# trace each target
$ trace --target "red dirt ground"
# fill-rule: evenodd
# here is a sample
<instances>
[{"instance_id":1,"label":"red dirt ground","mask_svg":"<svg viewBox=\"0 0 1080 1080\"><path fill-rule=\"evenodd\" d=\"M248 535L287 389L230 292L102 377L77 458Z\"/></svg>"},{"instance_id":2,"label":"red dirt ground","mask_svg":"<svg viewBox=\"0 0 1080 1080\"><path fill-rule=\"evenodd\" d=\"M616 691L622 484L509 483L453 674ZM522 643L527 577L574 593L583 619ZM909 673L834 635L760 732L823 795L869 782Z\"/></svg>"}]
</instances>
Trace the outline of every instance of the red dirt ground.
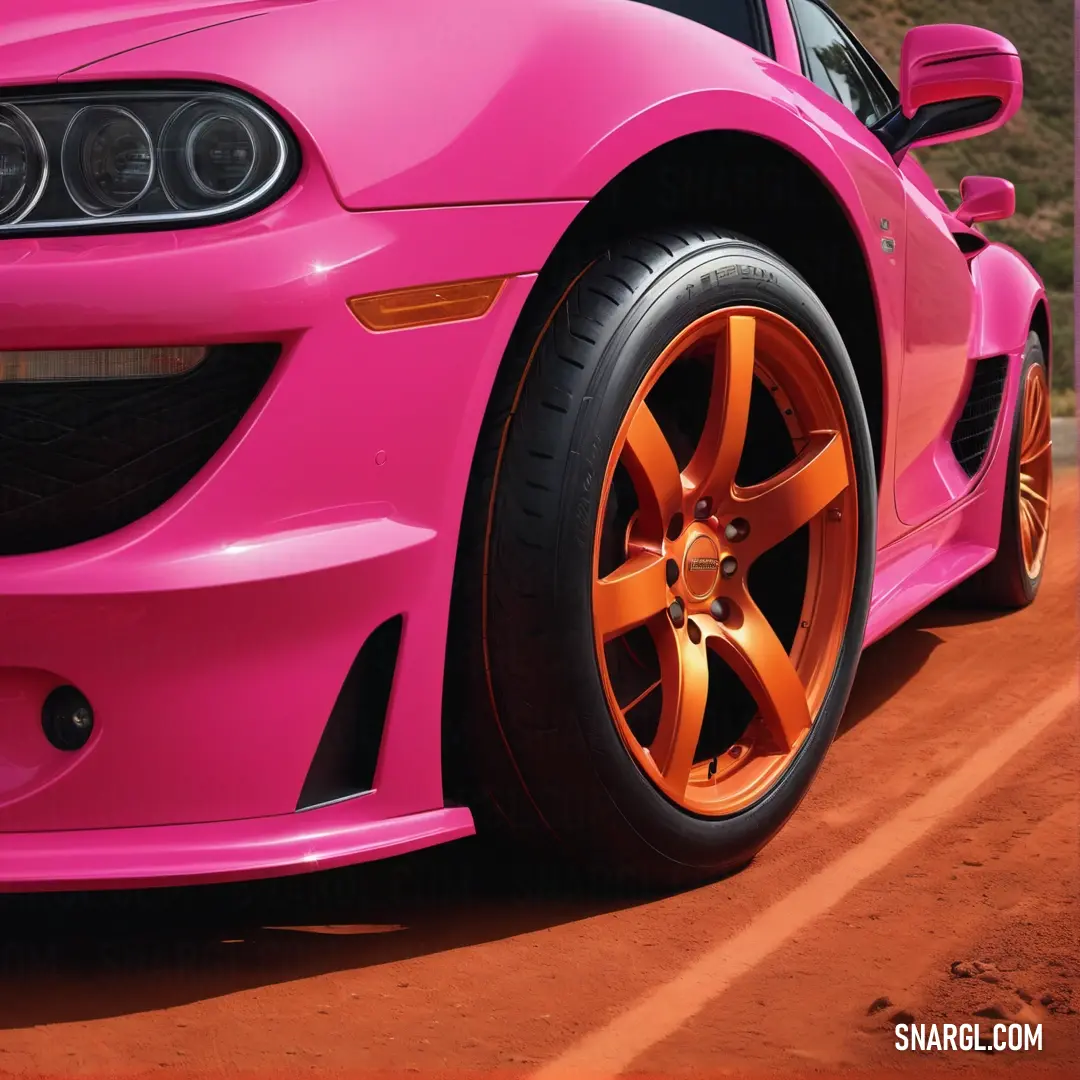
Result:
<instances>
[{"instance_id":1,"label":"red dirt ground","mask_svg":"<svg viewBox=\"0 0 1080 1080\"><path fill-rule=\"evenodd\" d=\"M982 745L1077 676L1077 486L1075 470L1059 473L1049 570L1038 604L1024 613L989 619L938 605L867 652L840 736L815 786L793 820L749 869L715 885L655 901L586 895L524 857L510 866L472 841L386 864L276 883L117 895L0 898L0 1076L234 1077L526 1077L680 972L959 768ZM633 1061L627 1076L793 1077L1058 1076L1080 1063L1080 951L1078 910L1080 751L1075 713L1050 724L938 825ZM994 1023L994 1015L1043 1023L1042 1054L902 1054L893 1048L892 1019L904 1011L918 1022Z\"/></svg>"}]
</instances>

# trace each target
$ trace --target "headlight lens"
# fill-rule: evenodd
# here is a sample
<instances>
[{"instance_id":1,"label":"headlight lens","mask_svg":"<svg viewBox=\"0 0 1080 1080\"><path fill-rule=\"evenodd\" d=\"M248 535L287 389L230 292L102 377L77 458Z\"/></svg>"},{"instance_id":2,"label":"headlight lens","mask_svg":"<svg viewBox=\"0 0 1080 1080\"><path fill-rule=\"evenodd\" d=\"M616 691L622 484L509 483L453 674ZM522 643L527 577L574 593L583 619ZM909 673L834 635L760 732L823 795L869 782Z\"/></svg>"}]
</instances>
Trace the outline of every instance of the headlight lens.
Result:
<instances>
[{"instance_id":1,"label":"headlight lens","mask_svg":"<svg viewBox=\"0 0 1080 1080\"><path fill-rule=\"evenodd\" d=\"M76 232L89 229L164 228L221 220L256 211L280 196L298 174L299 154L290 132L264 107L236 92L213 88L180 88L153 90L70 92L60 95L28 95L0 103L0 234Z\"/></svg>"},{"instance_id":2,"label":"headlight lens","mask_svg":"<svg viewBox=\"0 0 1080 1080\"><path fill-rule=\"evenodd\" d=\"M0 227L21 220L39 199L47 179L47 159L44 145L39 134L24 112L16 107L0 103Z\"/></svg>"},{"instance_id":3,"label":"headlight lens","mask_svg":"<svg viewBox=\"0 0 1080 1080\"><path fill-rule=\"evenodd\" d=\"M213 102L194 102L177 111L170 119L162 142L170 149L163 163L166 173L164 181L173 197L180 205L195 207L233 196L244 188L259 166L260 148L257 133L242 113Z\"/></svg>"},{"instance_id":4,"label":"headlight lens","mask_svg":"<svg viewBox=\"0 0 1080 1080\"><path fill-rule=\"evenodd\" d=\"M152 183L155 167L155 156L150 134L137 117L127 109L117 106L90 106L81 110L71 121L64 136L61 154L63 178L69 195L84 213L94 216L110 214L131 208L146 194Z\"/></svg>"}]
</instances>

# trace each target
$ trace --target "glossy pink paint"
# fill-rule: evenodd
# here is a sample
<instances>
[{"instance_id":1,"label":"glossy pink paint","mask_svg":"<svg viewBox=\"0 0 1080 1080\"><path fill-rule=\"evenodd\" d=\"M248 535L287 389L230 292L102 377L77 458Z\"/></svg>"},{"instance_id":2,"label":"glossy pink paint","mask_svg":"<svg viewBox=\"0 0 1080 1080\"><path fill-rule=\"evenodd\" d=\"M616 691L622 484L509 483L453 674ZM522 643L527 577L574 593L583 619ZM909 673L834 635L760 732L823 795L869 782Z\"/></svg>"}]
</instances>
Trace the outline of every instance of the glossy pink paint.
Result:
<instances>
[{"instance_id":1,"label":"glossy pink paint","mask_svg":"<svg viewBox=\"0 0 1080 1080\"><path fill-rule=\"evenodd\" d=\"M0 240L0 348L18 349L271 340L285 344L279 369L240 427L195 479L159 510L113 535L59 551L0 560L0 888L70 887L206 880L294 872L405 851L471 831L469 811L444 807L440 753L442 670L460 512L477 434L498 363L537 273L584 204L644 153L684 135L726 127L775 141L814 169L843 208L864 254L882 339L884 403L878 573L867 640L875 639L992 556L998 539L1009 406L982 474L971 483L943 455L977 357L1008 352L1011 384L1042 287L1020 257L993 244L969 262L958 252L944 206L913 159L898 168L877 137L804 77L786 0L768 0L778 63L655 8L612 0L545 0L541 3L350 0L42 0L29 15L16 0L0 0L0 70L4 85L174 78L214 80L246 89L274 106L295 131L305 161L298 183L273 207L240 222L178 232ZM404 638L373 792L324 809L293 812L329 710L359 646L377 624L403 614ZM511 280L483 319L378 335L363 330L344 305L350 295L494 275ZM64 681L83 688L101 719L89 746L75 756L52 749L39 735L42 696ZM920 50L967 47L954 29ZM317 63L296 61L296 40Z\"/></svg>"},{"instance_id":2,"label":"glossy pink paint","mask_svg":"<svg viewBox=\"0 0 1080 1080\"><path fill-rule=\"evenodd\" d=\"M1001 111L991 122L970 129L959 137L968 138L1006 122L1018 111L1022 102L1023 83L1021 61L1014 46L1001 36L977 27L947 24L916 27L906 35L901 52L901 105L906 116L913 117L919 108L941 102L962 99L995 98L1000 102ZM958 137L950 134L925 140L924 145L948 141Z\"/></svg>"},{"instance_id":3,"label":"glossy pink paint","mask_svg":"<svg viewBox=\"0 0 1080 1080\"><path fill-rule=\"evenodd\" d=\"M36 0L31 4L8 0L0 5L0 78L5 86L48 82L69 71L96 60L161 40L200 30L217 23L246 18L279 8L283 2L303 4L313 0Z\"/></svg>"},{"instance_id":4,"label":"glossy pink paint","mask_svg":"<svg viewBox=\"0 0 1080 1080\"><path fill-rule=\"evenodd\" d=\"M960 186L961 204L956 213L957 218L966 226L981 222L1004 220L1013 216L1016 209L1016 194L1014 185L1008 181L998 177L970 176L963 179Z\"/></svg>"},{"instance_id":5,"label":"glossy pink paint","mask_svg":"<svg viewBox=\"0 0 1080 1080\"><path fill-rule=\"evenodd\" d=\"M234 880L312 872L405 853L474 834L471 812L464 808L446 808L397 818L377 817L368 821L352 807L338 804L297 814L217 823L110 830L34 833L3 836L4 891L37 891L145 886Z\"/></svg>"},{"instance_id":6,"label":"glossy pink paint","mask_svg":"<svg viewBox=\"0 0 1080 1080\"><path fill-rule=\"evenodd\" d=\"M919 256L907 262L904 352L893 464L896 514L903 525L921 525L947 509L971 484L952 454L948 439L971 381L971 359L984 354L973 352L971 338L987 315L980 309L968 261L952 237L954 221L921 168L908 156L901 164L908 186L907 248ZM1004 124L1021 106L1023 84L1020 60L1013 46L1005 38L973 26L938 25L915 28L906 35L902 50L900 100L905 116L912 117L920 108L958 99L990 98L1001 104L995 119L962 132L922 139L914 145L932 145L982 133ZM1003 318L1020 327L1014 302Z\"/></svg>"}]
</instances>

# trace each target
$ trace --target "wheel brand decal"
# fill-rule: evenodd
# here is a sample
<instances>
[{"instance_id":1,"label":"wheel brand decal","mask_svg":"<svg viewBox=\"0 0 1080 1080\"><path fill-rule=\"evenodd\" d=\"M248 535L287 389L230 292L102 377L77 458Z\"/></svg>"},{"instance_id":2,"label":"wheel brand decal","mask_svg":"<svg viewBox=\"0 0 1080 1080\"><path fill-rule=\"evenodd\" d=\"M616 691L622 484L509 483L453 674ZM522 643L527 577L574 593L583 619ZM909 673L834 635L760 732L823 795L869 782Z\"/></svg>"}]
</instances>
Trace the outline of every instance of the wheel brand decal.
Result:
<instances>
[{"instance_id":1,"label":"wheel brand decal","mask_svg":"<svg viewBox=\"0 0 1080 1080\"><path fill-rule=\"evenodd\" d=\"M689 560L687 566L688 572L717 572L720 566L720 562L718 558L712 557L697 557Z\"/></svg>"}]
</instances>

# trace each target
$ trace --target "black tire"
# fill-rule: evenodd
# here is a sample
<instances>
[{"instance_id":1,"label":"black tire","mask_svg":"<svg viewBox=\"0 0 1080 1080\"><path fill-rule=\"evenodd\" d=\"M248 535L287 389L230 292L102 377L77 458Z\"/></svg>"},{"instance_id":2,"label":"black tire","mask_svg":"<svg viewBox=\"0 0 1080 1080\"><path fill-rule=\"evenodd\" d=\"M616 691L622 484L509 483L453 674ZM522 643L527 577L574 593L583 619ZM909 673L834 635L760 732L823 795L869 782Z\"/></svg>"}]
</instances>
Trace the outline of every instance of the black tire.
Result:
<instances>
[{"instance_id":1,"label":"black tire","mask_svg":"<svg viewBox=\"0 0 1080 1080\"><path fill-rule=\"evenodd\" d=\"M1021 444L1023 435L1023 404L1025 387L1029 369L1034 365L1047 366L1041 342L1037 334L1032 331L1026 344L1018 387L1015 413L1012 426L998 551L993 561L975 575L958 590L958 600L966 605L1004 611L1021 609L1033 603L1038 593L1045 567L1045 557L1036 576L1029 575L1023 552L1019 501Z\"/></svg>"},{"instance_id":2,"label":"black tire","mask_svg":"<svg viewBox=\"0 0 1080 1080\"><path fill-rule=\"evenodd\" d=\"M557 301L546 325L524 324L508 351L489 407L469 489L460 544L448 661L447 724L453 747L462 748L499 819L514 828L546 836L588 869L608 879L651 887L678 886L709 878L744 864L777 832L799 803L834 737L854 679L869 608L875 555L876 477L869 428L851 361L830 315L802 278L776 255L755 242L703 227L633 238L604 254ZM769 308L798 325L823 355L838 389L849 426L857 481L859 535L854 595L838 663L813 729L783 776L754 806L725 818L704 818L686 812L664 798L637 767L618 735L602 689L594 647L589 586L593 538L604 468L621 418L656 353L656 342L711 311L740 304Z\"/></svg>"}]
</instances>

